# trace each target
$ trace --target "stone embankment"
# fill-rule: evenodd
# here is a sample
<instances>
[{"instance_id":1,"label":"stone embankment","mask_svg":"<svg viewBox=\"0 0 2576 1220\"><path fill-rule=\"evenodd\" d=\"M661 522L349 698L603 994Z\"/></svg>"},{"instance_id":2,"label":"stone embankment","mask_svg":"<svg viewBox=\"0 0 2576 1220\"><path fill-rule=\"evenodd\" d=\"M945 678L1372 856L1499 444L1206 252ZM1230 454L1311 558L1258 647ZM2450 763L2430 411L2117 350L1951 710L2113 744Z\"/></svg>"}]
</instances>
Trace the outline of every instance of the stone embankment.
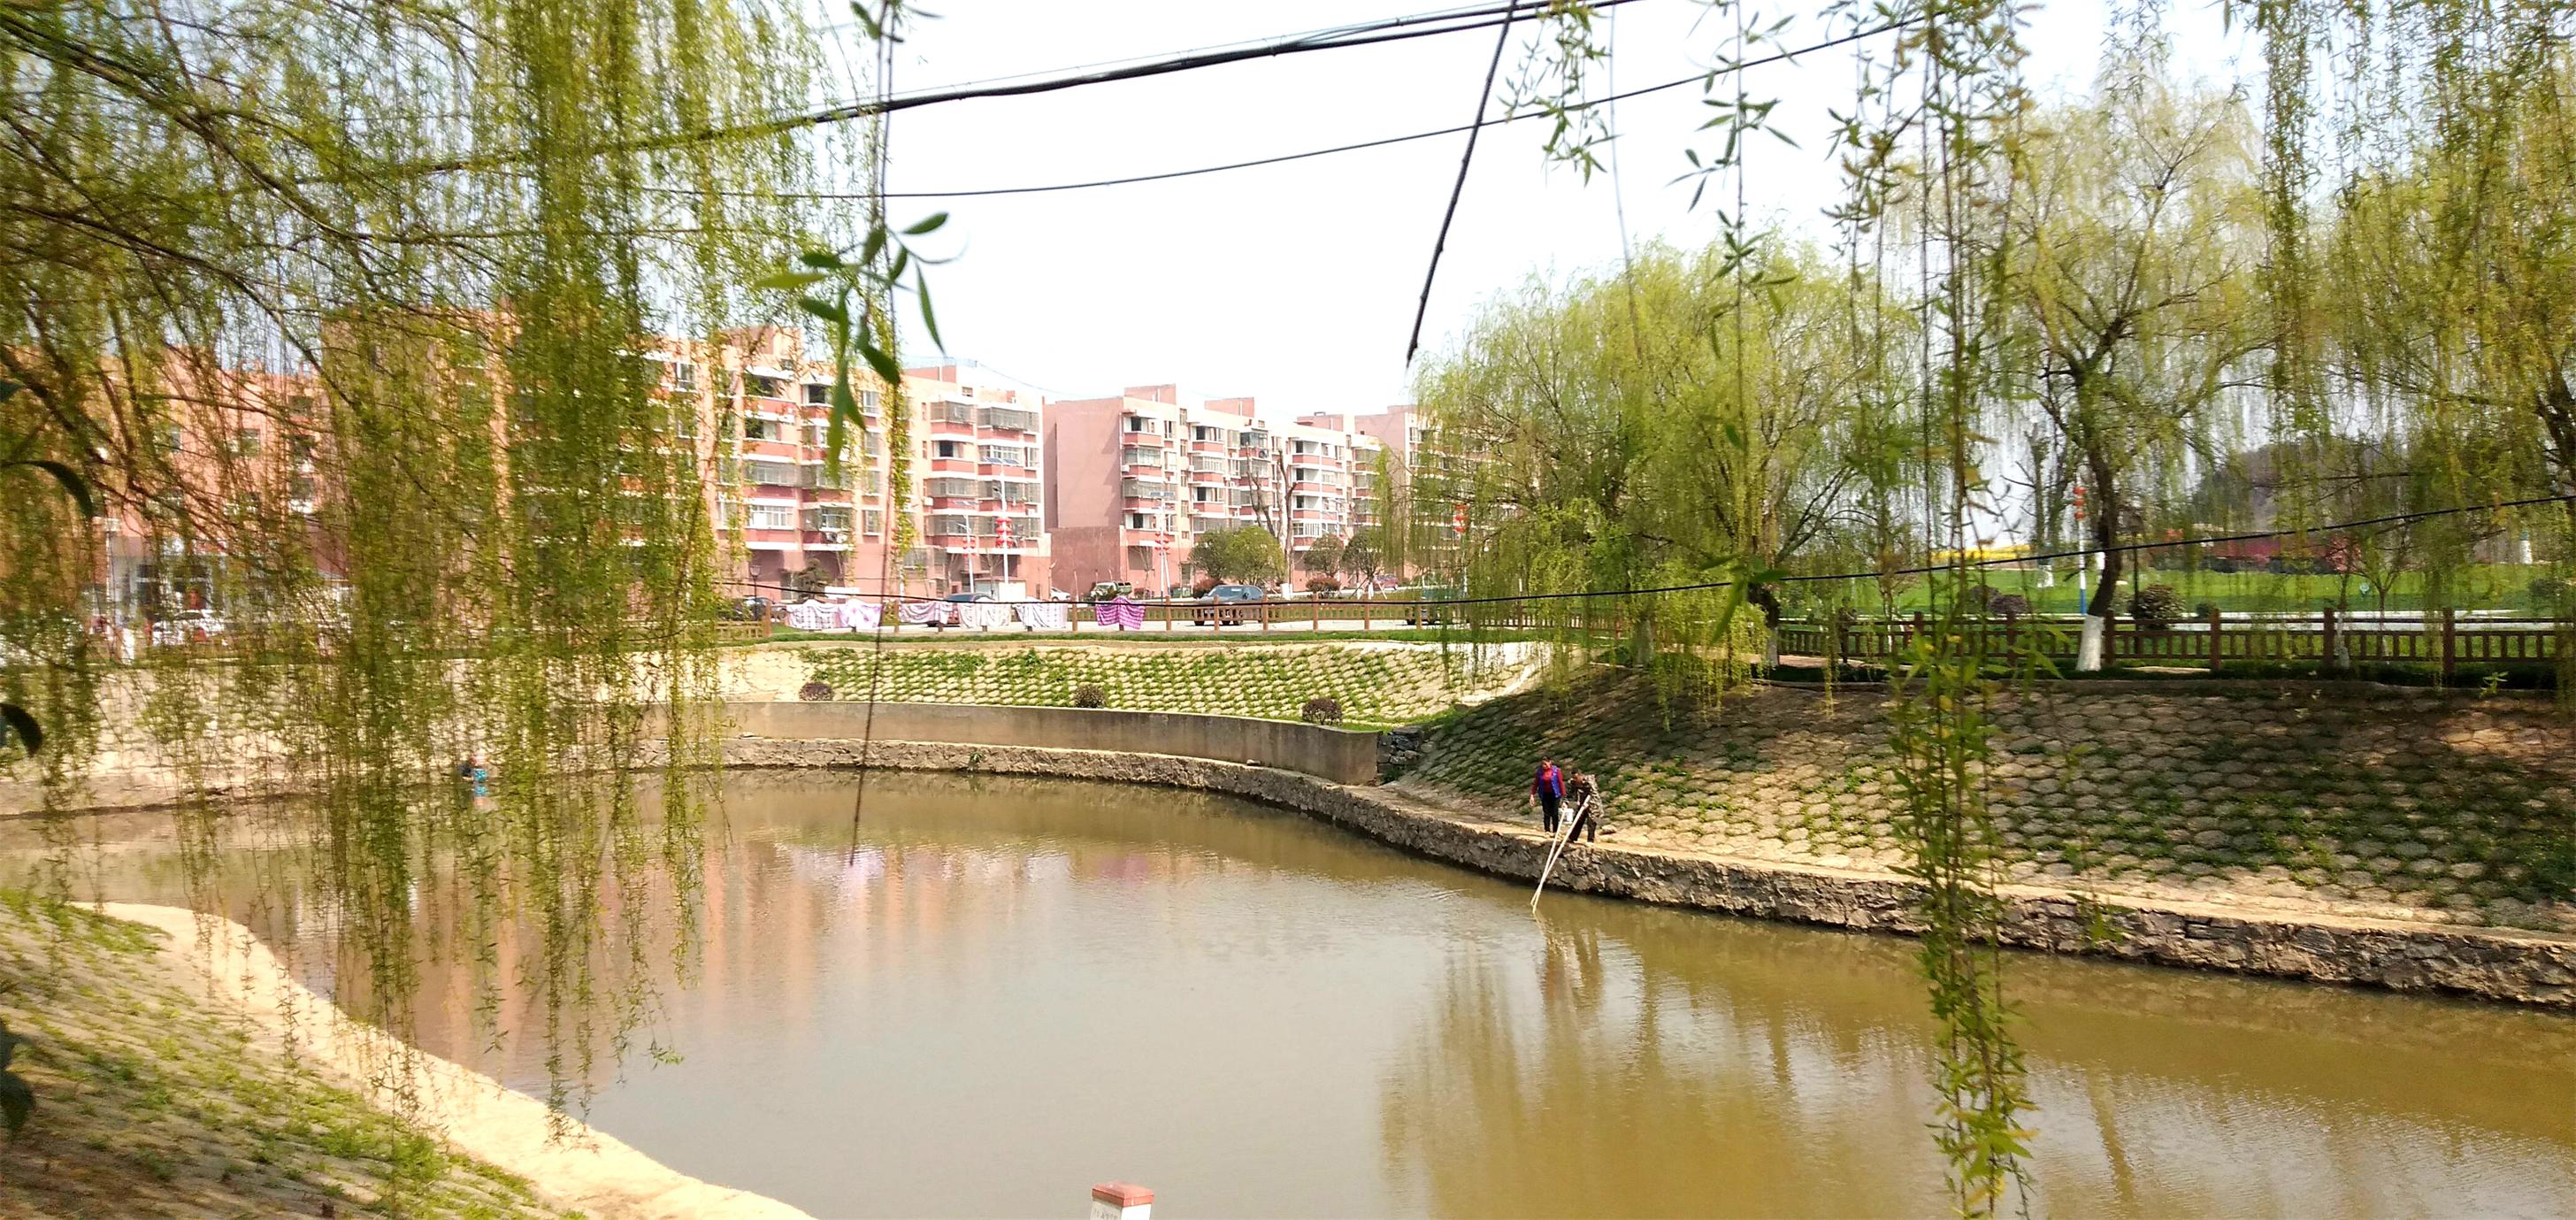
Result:
<instances>
[{"instance_id":1,"label":"stone embankment","mask_svg":"<svg viewBox=\"0 0 2576 1220\"><path fill-rule=\"evenodd\" d=\"M2315 912L2290 914L2210 902L2093 894L2049 883L2004 885L2003 939L2015 946L2160 964L2422 991L2576 1009L2576 937L2538 931L2440 926ZM875 766L1055 776L1188 787L1230 793L1310 814L1398 847L1503 877L1533 880L1544 858L1548 841L1527 823L1498 819L1450 794L1406 783L1391 787L1342 786L1289 771L1170 756L955 744L876 742L870 754ZM1911 882L1883 869L1724 857L1687 849L1606 842L1577 848L1559 865L1552 883L1577 891L1850 929L1906 933L1918 930ZM727 743L727 764L745 767L835 767L856 765L860 742L739 737Z\"/></svg>"},{"instance_id":2,"label":"stone embankment","mask_svg":"<svg viewBox=\"0 0 2576 1220\"><path fill-rule=\"evenodd\" d=\"M304 987L240 925L170 908L108 904L105 912L0 893L0 1018L23 1043L10 1066L35 1089L37 1111L0 1156L0 1216L198 1217L373 1216L505 1220L524 1218L795 1220L803 1214L767 1198L697 1182L487 1079L350 1020Z\"/></svg>"},{"instance_id":3,"label":"stone embankment","mask_svg":"<svg viewBox=\"0 0 2576 1220\"><path fill-rule=\"evenodd\" d=\"M2166 902L2205 903L2402 922L2576 932L2576 718L2546 698L2419 691L2362 685L2104 682L2050 683L1998 699L1982 792L1995 819L2006 876L2030 884ZM1598 774L1611 799L1606 839L1619 845L1882 872L1902 862L1902 795L1885 688L1759 687L1687 709L1661 701L1640 681L1606 676L1493 701L1430 729L1406 780L1475 803L1519 805L1533 761L1546 755Z\"/></svg>"}]
</instances>

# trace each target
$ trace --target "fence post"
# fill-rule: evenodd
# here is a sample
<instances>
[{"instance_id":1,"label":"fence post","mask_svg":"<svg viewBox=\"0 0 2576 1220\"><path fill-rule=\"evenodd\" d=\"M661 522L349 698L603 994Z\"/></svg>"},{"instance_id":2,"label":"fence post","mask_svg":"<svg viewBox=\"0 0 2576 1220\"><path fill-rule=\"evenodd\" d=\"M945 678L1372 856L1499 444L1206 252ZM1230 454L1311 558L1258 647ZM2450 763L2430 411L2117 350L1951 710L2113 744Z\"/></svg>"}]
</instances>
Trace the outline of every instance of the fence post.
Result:
<instances>
[{"instance_id":1,"label":"fence post","mask_svg":"<svg viewBox=\"0 0 2576 1220\"><path fill-rule=\"evenodd\" d=\"M2221 631L2222 627L2221 610L2214 604L2206 615L2210 634L2208 658L2208 666L2213 675L2220 670L2222 661Z\"/></svg>"},{"instance_id":2,"label":"fence post","mask_svg":"<svg viewBox=\"0 0 2576 1220\"><path fill-rule=\"evenodd\" d=\"M1311 630L1320 633L1321 627L1321 608L1323 601L1321 593L1317 593L1313 604L1313 616Z\"/></svg>"},{"instance_id":3,"label":"fence post","mask_svg":"<svg viewBox=\"0 0 2576 1220\"><path fill-rule=\"evenodd\" d=\"M2338 659L2338 619L2335 607L2327 606L2322 609L2321 669L2336 670L2341 668Z\"/></svg>"},{"instance_id":4,"label":"fence post","mask_svg":"<svg viewBox=\"0 0 2576 1220\"><path fill-rule=\"evenodd\" d=\"M1917 611L1912 613L1910 628L1906 638L1908 646L1920 640L1923 633L1924 615L1922 611Z\"/></svg>"},{"instance_id":5,"label":"fence post","mask_svg":"<svg viewBox=\"0 0 2576 1220\"><path fill-rule=\"evenodd\" d=\"M1271 622L1271 603L1265 598L1263 601L1256 603L1261 609L1260 617L1261 629L1265 634L1270 630Z\"/></svg>"},{"instance_id":6,"label":"fence post","mask_svg":"<svg viewBox=\"0 0 2576 1220\"><path fill-rule=\"evenodd\" d=\"M2441 673L2444 685L2448 685L2455 667L2456 611L2447 607L2442 611L2441 630Z\"/></svg>"}]
</instances>

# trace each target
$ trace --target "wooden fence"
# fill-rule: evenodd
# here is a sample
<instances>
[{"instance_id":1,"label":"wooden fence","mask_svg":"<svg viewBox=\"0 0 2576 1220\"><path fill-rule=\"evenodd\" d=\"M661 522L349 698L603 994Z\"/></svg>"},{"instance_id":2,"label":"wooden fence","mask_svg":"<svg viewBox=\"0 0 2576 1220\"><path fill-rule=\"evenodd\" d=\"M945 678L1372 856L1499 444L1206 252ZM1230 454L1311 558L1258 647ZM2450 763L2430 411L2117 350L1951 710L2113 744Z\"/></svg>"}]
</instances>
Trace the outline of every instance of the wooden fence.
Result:
<instances>
[{"instance_id":1,"label":"wooden fence","mask_svg":"<svg viewBox=\"0 0 2576 1220\"><path fill-rule=\"evenodd\" d=\"M2420 620L2354 619L2327 610L2315 615L2217 616L2160 626L2114 619L2105 640L2106 661L2218 668L2228 662L2331 662L2343 664L2395 663L2435 667L2446 675L2462 664L2530 664L2550 662L2576 648L2576 624L2538 617L2461 617L2454 611L2440 611ZM1781 625L1782 652L1869 662L1899 652L1932 626L1923 614L1907 617L1852 620L1839 624L1795 620ZM2075 657L2083 621L2074 615L1975 620L1967 627L1996 651L2034 648L2053 659Z\"/></svg>"}]
</instances>

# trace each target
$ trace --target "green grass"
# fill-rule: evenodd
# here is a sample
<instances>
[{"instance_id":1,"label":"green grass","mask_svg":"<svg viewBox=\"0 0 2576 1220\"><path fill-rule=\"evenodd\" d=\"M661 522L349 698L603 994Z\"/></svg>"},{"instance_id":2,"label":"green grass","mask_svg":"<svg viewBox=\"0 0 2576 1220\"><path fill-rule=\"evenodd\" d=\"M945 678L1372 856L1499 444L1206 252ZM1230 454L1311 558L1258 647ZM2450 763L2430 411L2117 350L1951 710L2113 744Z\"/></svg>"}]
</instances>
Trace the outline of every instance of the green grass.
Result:
<instances>
[{"instance_id":1,"label":"green grass","mask_svg":"<svg viewBox=\"0 0 2576 1220\"><path fill-rule=\"evenodd\" d=\"M1033 706L1070 706L1078 687L1099 686L1109 708L1298 719L1307 700L1323 697L1338 699L1349 727L1387 727L1438 714L1467 694L1506 683L1517 671L1470 669L1470 650L1349 648L1311 642L1262 645L1241 639L1196 649L1111 649L1020 640L989 647L961 647L919 642L876 649L863 644L801 649L809 678L828 684L838 699L865 699L871 691L887 702L943 702Z\"/></svg>"},{"instance_id":2,"label":"green grass","mask_svg":"<svg viewBox=\"0 0 2576 1220\"><path fill-rule=\"evenodd\" d=\"M2356 611L2378 611L2382 600L2362 575L2239 573L2150 568L2144 576L2148 584L2172 584L2188 606L2215 600L2223 611L2263 613L2314 612L2328 605L2347 605ZM2545 612L2550 608L2531 595L2534 580L2554 574L2546 565L2472 565L2453 576L2446 600L2452 609ZM2030 599L2035 612L2075 614L2082 610L2072 578L2059 580L2051 589L2033 588L2037 573L1994 568L1985 574L1986 582L2002 593L2018 593ZM2428 606L2423 573L2405 573L2384 601L2389 612L2424 610ZM1898 595L1897 609L1904 613L1930 607L1930 588L1919 581ZM2135 582L2123 577L2122 603Z\"/></svg>"}]
</instances>

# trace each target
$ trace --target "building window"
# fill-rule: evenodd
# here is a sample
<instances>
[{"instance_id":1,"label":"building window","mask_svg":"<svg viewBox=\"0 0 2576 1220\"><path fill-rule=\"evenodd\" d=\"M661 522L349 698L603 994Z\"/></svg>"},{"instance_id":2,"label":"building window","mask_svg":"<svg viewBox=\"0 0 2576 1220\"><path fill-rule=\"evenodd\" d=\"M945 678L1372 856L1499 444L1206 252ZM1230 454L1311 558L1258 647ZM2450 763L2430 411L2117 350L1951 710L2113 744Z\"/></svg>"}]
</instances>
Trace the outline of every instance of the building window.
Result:
<instances>
[{"instance_id":1,"label":"building window","mask_svg":"<svg viewBox=\"0 0 2576 1220\"><path fill-rule=\"evenodd\" d=\"M258 428L241 428L236 431L233 444L233 450L236 456L247 458L258 458L263 451L264 435Z\"/></svg>"},{"instance_id":2,"label":"building window","mask_svg":"<svg viewBox=\"0 0 2576 1220\"><path fill-rule=\"evenodd\" d=\"M938 440L933 443L933 454L934 458L959 459L972 458L972 443L950 440Z\"/></svg>"},{"instance_id":3,"label":"building window","mask_svg":"<svg viewBox=\"0 0 2576 1220\"><path fill-rule=\"evenodd\" d=\"M869 415L875 415L878 411L880 403L880 391L873 389L864 389L859 392L858 396L863 412Z\"/></svg>"},{"instance_id":4,"label":"building window","mask_svg":"<svg viewBox=\"0 0 2576 1220\"><path fill-rule=\"evenodd\" d=\"M749 529L796 529L795 513L793 507L781 505L755 504L748 507L745 523Z\"/></svg>"},{"instance_id":5,"label":"building window","mask_svg":"<svg viewBox=\"0 0 2576 1220\"><path fill-rule=\"evenodd\" d=\"M744 462L743 467L746 480L753 483L786 486L796 485L799 481L797 466L773 462L753 460Z\"/></svg>"},{"instance_id":6,"label":"building window","mask_svg":"<svg viewBox=\"0 0 2576 1220\"><path fill-rule=\"evenodd\" d=\"M743 424L743 438L752 441L788 441L792 439L791 426L783 422L755 417L745 417Z\"/></svg>"},{"instance_id":7,"label":"building window","mask_svg":"<svg viewBox=\"0 0 2576 1220\"><path fill-rule=\"evenodd\" d=\"M761 375L747 375L745 379L746 393L753 396L780 399L784 398L784 387L780 379Z\"/></svg>"},{"instance_id":8,"label":"building window","mask_svg":"<svg viewBox=\"0 0 2576 1220\"><path fill-rule=\"evenodd\" d=\"M883 511L878 509L864 509L861 515L864 533L873 536L883 533Z\"/></svg>"},{"instance_id":9,"label":"building window","mask_svg":"<svg viewBox=\"0 0 2576 1220\"><path fill-rule=\"evenodd\" d=\"M681 392L694 392L697 388L696 367L690 362L677 362L671 366L671 383L673 390Z\"/></svg>"},{"instance_id":10,"label":"building window","mask_svg":"<svg viewBox=\"0 0 2576 1220\"><path fill-rule=\"evenodd\" d=\"M803 387L805 404L813 406L825 406L829 404L829 384L807 383Z\"/></svg>"}]
</instances>

